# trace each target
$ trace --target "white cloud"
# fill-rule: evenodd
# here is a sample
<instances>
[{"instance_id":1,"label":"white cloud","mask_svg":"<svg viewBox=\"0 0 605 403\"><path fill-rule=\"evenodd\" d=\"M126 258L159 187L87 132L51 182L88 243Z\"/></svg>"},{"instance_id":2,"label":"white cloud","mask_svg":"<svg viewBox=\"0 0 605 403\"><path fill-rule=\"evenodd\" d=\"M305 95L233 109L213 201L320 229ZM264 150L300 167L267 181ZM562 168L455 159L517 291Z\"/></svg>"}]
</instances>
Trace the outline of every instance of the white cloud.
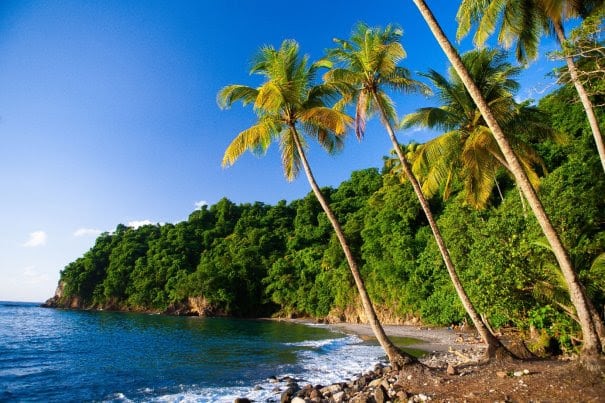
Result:
<instances>
[{"instance_id":1,"label":"white cloud","mask_svg":"<svg viewBox=\"0 0 605 403\"><path fill-rule=\"evenodd\" d=\"M21 246L28 247L34 247L43 246L46 244L47 238L47 234L43 231L35 231L29 234L29 239Z\"/></svg>"},{"instance_id":2,"label":"white cloud","mask_svg":"<svg viewBox=\"0 0 605 403\"><path fill-rule=\"evenodd\" d=\"M204 200L200 200L195 202L194 205L197 208L195 209L200 209L204 206L208 206L208 202Z\"/></svg>"},{"instance_id":3,"label":"white cloud","mask_svg":"<svg viewBox=\"0 0 605 403\"><path fill-rule=\"evenodd\" d=\"M155 225L155 223L150 221L151 220L140 220L138 221L134 220L136 221L131 221L127 223L127 226L136 229L142 226L149 225Z\"/></svg>"},{"instance_id":4,"label":"white cloud","mask_svg":"<svg viewBox=\"0 0 605 403\"><path fill-rule=\"evenodd\" d=\"M101 234L103 232L102 231L98 229L84 228L80 228L75 231L73 235L76 237L95 237Z\"/></svg>"}]
</instances>

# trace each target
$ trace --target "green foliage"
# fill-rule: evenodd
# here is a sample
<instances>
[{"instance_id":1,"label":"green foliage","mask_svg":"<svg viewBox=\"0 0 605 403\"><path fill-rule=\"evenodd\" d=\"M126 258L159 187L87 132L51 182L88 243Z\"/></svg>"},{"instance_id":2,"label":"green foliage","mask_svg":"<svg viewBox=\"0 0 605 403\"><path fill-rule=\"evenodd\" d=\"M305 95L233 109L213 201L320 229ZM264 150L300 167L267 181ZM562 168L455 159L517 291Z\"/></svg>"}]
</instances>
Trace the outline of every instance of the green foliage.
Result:
<instances>
[{"instance_id":1,"label":"green foliage","mask_svg":"<svg viewBox=\"0 0 605 403\"><path fill-rule=\"evenodd\" d=\"M271 205L256 203L236 204L226 199L192 212L188 220L174 225L146 226L135 229L119 225L113 233L102 234L88 252L65 267L61 274L66 304L71 297L79 297L84 306L123 309L165 311L194 297L203 297L217 314L256 316L277 314L320 318L354 309L357 303L355 287L330 224L312 193L300 199ZM543 332L546 343L553 337L562 349L570 349L578 330L564 284L556 280L560 272L550 251L540 246L541 232L512 183L501 179L502 201L480 211L469 208L462 194L431 200L440 227L469 298L494 327L513 326ZM435 243L411 187L388 172L388 160L382 173L373 168L356 172L338 187L321 189L340 220L377 310L392 319L417 317L426 323L445 325L464 321L466 315L456 296ZM605 294L605 181L582 110L569 103L573 93L565 87L543 99L538 107L551 118L551 126L567 135L570 141L564 145L526 138L546 160L550 172L540 183L540 197L569 250L590 298L600 313L604 310Z\"/></svg>"}]
</instances>

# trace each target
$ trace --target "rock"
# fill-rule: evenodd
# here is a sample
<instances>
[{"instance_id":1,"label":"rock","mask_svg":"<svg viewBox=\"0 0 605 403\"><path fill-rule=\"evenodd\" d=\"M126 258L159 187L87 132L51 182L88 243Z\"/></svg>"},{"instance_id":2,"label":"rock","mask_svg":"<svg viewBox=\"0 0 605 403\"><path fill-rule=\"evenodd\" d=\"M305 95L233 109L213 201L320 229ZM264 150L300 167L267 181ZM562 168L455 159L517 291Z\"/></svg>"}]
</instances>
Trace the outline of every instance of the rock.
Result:
<instances>
[{"instance_id":1,"label":"rock","mask_svg":"<svg viewBox=\"0 0 605 403\"><path fill-rule=\"evenodd\" d=\"M350 399L350 403L369 403L369 401L368 396L362 393L359 394Z\"/></svg>"},{"instance_id":2,"label":"rock","mask_svg":"<svg viewBox=\"0 0 605 403\"><path fill-rule=\"evenodd\" d=\"M295 398L291 399L291 403L306 403L306 400L300 397L293 397Z\"/></svg>"},{"instance_id":3,"label":"rock","mask_svg":"<svg viewBox=\"0 0 605 403\"><path fill-rule=\"evenodd\" d=\"M409 395L406 391L402 390L401 390L396 393L396 395L397 399L401 401L406 401L409 399Z\"/></svg>"},{"instance_id":4,"label":"rock","mask_svg":"<svg viewBox=\"0 0 605 403\"><path fill-rule=\"evenodd\" d=\"M375 388L381 385L382 381L382 379L380 378L378 378L371 381L368 386L371 388Z\"/></svg>"},{"instance_id":5,"label":"rock","mask_svg":"<svg viewBox=\"0 0 605 403\"><path fill-rule=\"evenodd\" d=\"M309 398L313 401L318 400L318 402L321 398L322 397L320 392L316 389L312 389L309 394Z\"/></svg>"},{"instance_id":6,"label":"rock","mask_svg":"<svg viewBox=\"0 0 605 403\"><path fill-rule=\"evenodd\" d=\"M385 403L388 399L388 393L382 385L380 385L376 390L374 393L374 398L376 402L377 403Z\"/></svg>"},{"instance_id":7,"label":"rock","mask_svg":"<svg viewBox=\"0 0 605 403\"><path fill-rule=\"evenodd\" d=\"M333 395L343 390L342 386L339 384L333 384L320 389L320 392L325 395L328 394L328 393Z\"/></svg>"},{"instance_id":8,"label":"rock","mask_svg":"<svg viewBox=\"0 0 605 403\"><path fill-rule=\"evenodd\" d=\"M234 401L234 403L252 403L250 402L252 401L247 398L236 398Z\"/></svg>"},{"instance_id":9,"label":"rock","mask_svg":"<svg viewBox=\"0 0 605 403\"><path fill-rule=\"evenodd\" d=\"M448 363L448 366L446 372L449 375L457 375L458 373L457 369L450 363Z\"/></svg>"},{"instance_id":10,"label":"rock","mask_svg":"<svg viewBox=\"0 0 605 403\"><path fill-rule=\"evenodd\" d=\"M343 402L345 397L345 392L343 391L342 391L332 394L331 400L335 403L341 403Z\"/></svg>"},{"instance_id":11,"label":"rock","mask_svg":"<svg viewBox=\"0 0 605 403\"><path fill-rule=\"evenodd\" d=\"M506 378L508 376L507 372L503 371L497 371L496 374L499 378Z\"/></svg>"},{"instance_id":12,"label":"rock","mask_svg":"<svg viewBox=\"0 0 605 403\"><path fill-rule=\"evenodd\" d=\"M281 403L285 403L290 401L294 395L300 389L296 384L296 388L295 386L290 386L282 393L280 401Z\"/></svg>"}]
</instances>

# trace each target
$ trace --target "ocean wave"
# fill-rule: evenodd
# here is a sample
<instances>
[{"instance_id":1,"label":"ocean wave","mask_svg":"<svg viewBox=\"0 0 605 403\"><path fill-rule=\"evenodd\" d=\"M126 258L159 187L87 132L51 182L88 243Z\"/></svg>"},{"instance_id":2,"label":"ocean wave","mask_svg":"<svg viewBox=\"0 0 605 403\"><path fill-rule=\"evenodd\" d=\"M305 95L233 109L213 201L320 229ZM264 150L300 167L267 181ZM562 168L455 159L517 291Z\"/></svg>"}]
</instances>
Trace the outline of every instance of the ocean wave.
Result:
<instances>
[{"instance_id":1,"label":"ocean wave","mask_svg":"<svg viewBox=\"0 0 605 403\"><path fill-rule=\"evenodd\" d=\"M370 370L379 362L384 361L383 351L378 346L366 343L357 336L347 336L327 339L303 341L285 344L302 348L297 352L299 372L276 373L275 378L256 384L228 387L214 387L206 388L192 387L181 392L162 395L148 400L154 402L232 402L239 397L245 397L253 401L266 402L280 402L281 392L286 389L288 380L294 379L301 387L307 384L318 385L325 385L350 380Z\"/></svg>"}]
</instances>

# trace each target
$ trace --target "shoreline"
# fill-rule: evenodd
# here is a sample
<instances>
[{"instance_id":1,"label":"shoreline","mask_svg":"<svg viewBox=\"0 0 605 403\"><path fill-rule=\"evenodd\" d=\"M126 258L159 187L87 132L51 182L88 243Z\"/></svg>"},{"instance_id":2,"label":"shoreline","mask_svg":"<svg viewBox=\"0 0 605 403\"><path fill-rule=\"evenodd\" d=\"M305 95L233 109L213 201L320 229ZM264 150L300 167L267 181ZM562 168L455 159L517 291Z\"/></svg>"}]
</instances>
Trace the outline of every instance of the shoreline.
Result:
<instances>
[{"instance_id":1,"label":"shoreline","mask_svg":"<svg viewBox=\"0 0 605 403\"><path fill-rule=\"evenodd\" d=\"M427 401L444 402L460 401L469 402L502 401L580 401L593 402L602 401L605 394L604 374L588 373L574 356L521 359L495 359L488 362L482 360L485 349L473 332L437 327L399 325L382 325L388 337L411 337L422 341L408 346L428 351L419 360L425 367L415 365L398 370L383 362L376 364L375 368L351 381L345 381L326 386L316 385L291 385L281 393L281 402L388 402L423 402ZM373 338L371 327L365 324L335 323L318 323L308 319L276 319L295 323L313 325L319 324L338 332L355 335L365 339ZM251 400L242 399L235 402L248 402Z\"/></svg>"},{"instance_id":2,"label":"shoreline","mask_svg":"<svg viewBox=\"0 0 605 403\"><path fill-rule=\"evenodd\" d=\"M421 349L430 352L442 352L447 351L451 348L461 349L466 348L474 348L483 349L479 336L476 333L463 330L455 330L451 328L443 327L434 327L418 325L392 325L388 324L382 326L388 337L400 337L411 338L420 340L419 343L410 344L409 347ZM288 318L266 318L266 320L271 320L310 325L323 325L337 332L356 335L363 339L374 339L374 334L369 324L341 322L325 323L315 321L311 319L303 318L290 319Z\"/></svg>"}]
</instances>

